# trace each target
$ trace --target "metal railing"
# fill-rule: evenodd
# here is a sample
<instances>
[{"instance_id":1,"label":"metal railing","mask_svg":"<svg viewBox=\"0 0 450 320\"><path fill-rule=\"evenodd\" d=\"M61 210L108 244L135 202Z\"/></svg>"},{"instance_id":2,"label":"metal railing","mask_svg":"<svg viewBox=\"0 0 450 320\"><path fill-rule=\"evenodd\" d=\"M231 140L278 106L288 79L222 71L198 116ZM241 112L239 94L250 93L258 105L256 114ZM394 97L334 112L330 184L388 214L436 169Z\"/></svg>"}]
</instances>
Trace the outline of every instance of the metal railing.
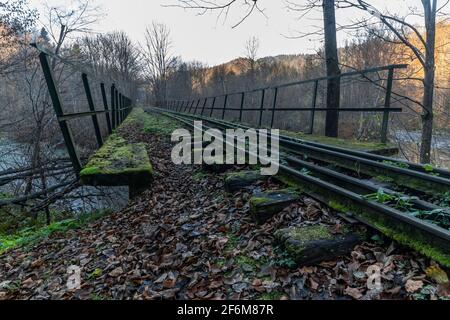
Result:
<instances>
[{"instance_id":1,"label":"metal railing","mask_svg":"<svg viewBox=\"0 0 450 320\"><path fill-rule=\"evenodd\" d=\"M82 164L79 157L71 130L67 122L72 120L87 117L91 117L98 148L102 146L106 137L102 136L99 123L99 116L104 115L106 119L107 129L108 134L111 134L126 118L132 110L132 100L121 92L114 83L110 83L110 105L108 105L106 86L104 80L100 84L103 106L103 110L97 109L94 101L89 78L97 78L90 74L81 66L67 60L53 53L36 43L30 44L39 51L39 58L43 73L54 109L72 165L77 175L82 169ZM84 112L64 113L62 101L54 75L53 69L49 62L49 57L60 60L65 63L70 65L81 73L81 79L85 93L89 110L90 111Z\"/></svg>"},{"instance_id":2,"label":"metal railing","mask_svg":"<svg viewBox=\"0 0 450 320\"><path fill-rule=\"evenodd\" d=\"M239 122L242 122L244 112L255 111L259 111L259 118L258 125L262 128L263 120L263 114L267 111L271 113L270 124L270 128L274 127L276 113L280 111L303 111L311 113L308 133L312 134L314 131L314 125L317 112L335 111L342 112L370 112L383 113L383 117L381 127L381 142L386 144L387 140L390 113L402 112L402 108L397 108L391 107L392 91L395 70L406 68L406 64L391 65L360 70L343 73L337 76L323 77L287 83L275 86L264 87L251 90L226 93L221 95L207 97L191 100L174 100L160 101L155 104L160 107L164 107L173 111L196 114L201 109L201 115L203 116L205 112L209 110L209 117L212 117L214 112L219 110L222 112L221 117L223 120L227 111L239 111ZM318 90L320 81L355 76L360 76L364 78L368 81L372 81L365 75L379 71L388 71L387 83L385 88L377 84L376 85L385 89L386 93L383 106L374 108L317 108ZM310 108L288 108L278 107L278 93L281 88L296 86L307 84L313 84L312 100ZM261 94L259 107L255 108L244 108L246 95L258 92ZM240 105L238 108L228 106L228 101L230 97L240 95ZM273 99L269 108L265 106L269 90L273 92ZM223 103L221 107L216 105L217 99L223 97ZM210 106L208 107L208 101L210 101Z\"/></svg>"}]
</instances>

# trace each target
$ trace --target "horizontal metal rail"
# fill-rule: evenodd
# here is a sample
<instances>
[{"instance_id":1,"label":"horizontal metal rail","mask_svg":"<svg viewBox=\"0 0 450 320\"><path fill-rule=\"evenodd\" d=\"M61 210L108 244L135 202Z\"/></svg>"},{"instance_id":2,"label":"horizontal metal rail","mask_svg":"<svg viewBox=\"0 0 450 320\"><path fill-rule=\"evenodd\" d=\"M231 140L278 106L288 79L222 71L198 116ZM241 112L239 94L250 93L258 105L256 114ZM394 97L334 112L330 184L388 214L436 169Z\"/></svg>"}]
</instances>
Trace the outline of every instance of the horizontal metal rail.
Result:
<instances>
[{"instance_id":1,"label":"horizontal metal rail","mask_svg":"<svg viewBox=\"0 0 450 320\"><path fill-rule=\"evenodd\" d=\"M270 112L270 128L274 127L276 114L280 112L310 112L311 114L309 129L309 133L314 133L315 118L317 112L337 112L337 118L341 112L376 112L383 113L380 132L380 139L382 143L386 143L388 139L388 130L390 113L397 112L402 112L402 108L395 108L391 107L391 100L394 77L394 71L397 69L406 68L407 64L396 64L392 65L352 71L333 76L328 76L286 83L278 85L259 88L250 90L225 93L220 95L191 100L170 100L157 102L158 107L165 107L170 110L180 112L181 110L180 105L186 105L184 112L192 113L193 107L197 100L197 105L194 110L193 114L197 114L197 110L201 100L205 100L202 110L202 116L205 110L211 110L210 116L213 116L214 109L222 112L221 120L225 119L226 111L239 111L239 121L242 122L244 112L256 111L260 113L259 118L259 126L262 127L263 113ZM386 89L379 85L377 86L386 90L386 93L383 107L355 108L317 108L318 88L320 81L335 79L339 79L358 75L364 77L369 82L375 82L366 76L369 73L379 72L382 71L388 71ZM284 88L293 86L309 84L310 83L314 84L312 95L312 104L310 108L284 107L278 107L278 101L279 91ZM249 108L245 108L245 100L246 94L254 93L261 92L260 108L253 107ZM228 106L228 101L230 96L241 95L240 107ZM265 107L266 91L273 90L273 99L269 108ZM216 99L223 97L223 107L215 107ZM213 103L211 107L207 107L207 101L213 98ZM186 107L190 104L189 109Z\"/></svg>"},{"instance_id":2,"label":"horizontal metal rail","mask_svg":"<svg viewBox=\"0 0 450 320\"><path fill-rule=\"evenodd\" d=\"M404 69L408 67L408 64L394 64L390 65L365 69L363 70L358 70L342 73L340 75L332 76L325 76L316 78L297 81L280 84L278 85L261 87L249 90L231 92L213 96L207 96L200 99L209 99L237 95L257 92L265 90L272 90L278 88L282 88L286 87L306 84L310 83L314 83L317 81L323 81L333 79L346 77L358 75L364 75L368 73L378 72L383 71L387 71L393 69ZM184 101L182 100L174 100L177 101Z\"/></svg>"}]
</instances>

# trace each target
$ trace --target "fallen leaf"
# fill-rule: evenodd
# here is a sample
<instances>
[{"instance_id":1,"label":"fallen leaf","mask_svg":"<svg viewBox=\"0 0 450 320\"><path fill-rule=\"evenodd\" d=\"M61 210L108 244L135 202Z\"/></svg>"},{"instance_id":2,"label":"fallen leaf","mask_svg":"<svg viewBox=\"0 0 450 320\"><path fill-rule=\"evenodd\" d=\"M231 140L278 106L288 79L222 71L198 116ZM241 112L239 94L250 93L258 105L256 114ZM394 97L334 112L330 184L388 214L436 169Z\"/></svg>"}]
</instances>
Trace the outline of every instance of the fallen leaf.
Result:
<instances>
[{"instance_id":1,"label":"fallen leaf","mask_svg":"<svg viewBox=\"0 0 450 320\"><path fill-rule=\"evenodd\" d=\"M344 292L344 294L348 295L357 300L358 300L363 297L363 295L359 289L355 288L347 287Z\"/></svg>"},{"instance_id":2,"label":"fallen leaf","mask_svg":"<svg viewBox=\"0 0 450 320\"><path fill-rule=\"evenodd\" d=\"M26 289L29 289L33 287L35 282L34 281L32 278L30 278L26 279L22 284L22 287Z\"/></svg>"},{"instance_id":3,"label":"fallen leaf","mask_svg":"<svg viewBox=\"0 0 450 320\"><path fill-rule=\"evenodd\" d=\"M117 268L110 272L109 275L109 276L114 277L118 277L123 274L123 269L121 267L117 267Z\"/></svg>"},{"instance_id":4,"label":"fallen leaf","mask_svg":"<svg viewBox=\"0 0 450 320\"><path fill-rule=\"evenodd\" d=\"M253 283L252 281L252 286L254 287L258 287L262 286L262 280L260 279L254 279Z\"/></svg>"},{"instance_id":5,"label":"fallen leaf","mask_svg":"<svg viewBox=\"0 0 450 320\"><path fill-rule=\"evenodd\" d=\"M316 291L318 289L319 285L318 283L311 278L309 279L310 283L310 288L314 291Z\"/></svg>"},{"instance_id":6,"label":"fallen leaf","mask_svg":"<svg viewBox=\"0 0 450 320\"><path fill-rule=\"evenodd\" d=\"M424 285L422 281L418 280L419 281L409 280L408 280L405 285L405 288L408 293L414 293L421 289Z\"/></svg>"},{"instance_id":7,"label":"fallen leaf","mask_svg":"<svg viewBox=\"0 0 450 320\"><path fill-rule=\"evenodd\" d=\"M386 291L387 293L392 294L397 294L401 291L401 287L399 286L397 287L396 287L392 289Z\"/></svg>"},{"instance_id":8,"label":"fallen leaf","mask_svg":"<svg viewBox=\"0 0 450 320\"><path fill-rule=\"evenodd\" d=\"M354 299L358 300L362 298L364 296L358 288L353 288L347 287L344 292L347 295L353 298Z\"/></svg>"},{"instance_id":9,"label":"fallen leaf","mask_svg":"<svg viewBox=\"0 0 450 320\"><path fill-rule=\"evenodd\" d=\"M450 282L448 282L444 284L440 284L437 289L437 294L441 297L443 297L450 298Z\"/></svg>"},{"instance_id":10,"label":"fallen leaf","mask_svg":"<svg viewBox=\"0 0 450 320\"><path fill-rule=\"evenodd\" d=\"M163 282L163 287L166 289L170 289L174 287L176 283L176 280L174 279L165 279Z\"/></svg>"}]
</instances>

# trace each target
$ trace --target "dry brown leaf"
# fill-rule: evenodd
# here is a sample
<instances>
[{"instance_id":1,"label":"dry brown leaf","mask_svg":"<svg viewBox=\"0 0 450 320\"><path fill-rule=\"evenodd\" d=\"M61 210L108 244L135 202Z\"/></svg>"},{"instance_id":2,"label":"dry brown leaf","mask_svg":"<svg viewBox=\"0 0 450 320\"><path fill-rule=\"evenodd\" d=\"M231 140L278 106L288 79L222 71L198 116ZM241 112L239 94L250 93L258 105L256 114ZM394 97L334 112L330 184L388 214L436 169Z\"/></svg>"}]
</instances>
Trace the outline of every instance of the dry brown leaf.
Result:
<instances>
[{"instance_id":1,"label":"dry brown leaf","mask_svg":"<svg viewBox=\"0 0 450 320\"><path fill-rule=\"evenodd\" d=\"M355 288L347 287L343 293L357 300L361 299L364 296L358 288Z\"/></svg>"},{"instance_id":2,"label":"dry brown leaf","mask_svg":"<svg viewBox=\"0 0 450 320\"><path fill-rule=\"evenodd\" d=\"M257 287L263 286L262 285L262 280L260 279L254 279L253 283L252 281L252 286Z\"/></svg>"},{"instance_id":3,"label":"dry brown leaf","mask_svg":"<svg viewBox=\"0 0 450 320\"><path fill-rule=\"evenodd\" d=\"M110 272L109 275L109 276L114 277L118 277L123 274L123 269L121 267L117 267L117 268Z\"/></svg>"},{"instance_id":4,"label":"dry brown leaf","mask_svg":"<svg viewBox=\"0 0 450 320\"><path fill-rule=\"evenodd\" d=\"M421 280L415 281L410 279L410 280L407 281L405 285L405 288L408 293L414 293L418 291L423 288L424 284Z\"/></svg>"},{"instance_id":5,"label":"dry brown leaf","mask_svg":"<svg viewBox=\"0 0 450 320\"><path fill-rule=\"evenodd\" d=\"M318 289L319 285L318 283L311 278L309 279L310 283L310 288L314 291L316 291Z\"/></svg>"}]
</instances>

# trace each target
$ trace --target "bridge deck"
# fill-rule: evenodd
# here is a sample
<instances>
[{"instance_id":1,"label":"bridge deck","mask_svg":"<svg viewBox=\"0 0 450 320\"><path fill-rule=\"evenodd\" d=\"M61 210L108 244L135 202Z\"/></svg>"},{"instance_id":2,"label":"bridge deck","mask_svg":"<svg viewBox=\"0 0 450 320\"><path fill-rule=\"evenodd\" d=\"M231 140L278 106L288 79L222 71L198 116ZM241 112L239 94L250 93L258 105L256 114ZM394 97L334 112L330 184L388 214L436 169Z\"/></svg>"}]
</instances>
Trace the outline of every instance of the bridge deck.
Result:
<instances>
[{"instance_id":1,"label":"bridge deck","mask_svg":"<svg viewBox=\"0 0 450 320\"><path fill-rule=\"evenodd\" d=\"M80 173L82 183L86 185L99 186L136 186L149 184L153 174L153 170L144 144L140 143L135 144L126 142L124 138L117 133L109 137L105 144L92 156L88 163Z\"/></svg>"}]
</instances>

